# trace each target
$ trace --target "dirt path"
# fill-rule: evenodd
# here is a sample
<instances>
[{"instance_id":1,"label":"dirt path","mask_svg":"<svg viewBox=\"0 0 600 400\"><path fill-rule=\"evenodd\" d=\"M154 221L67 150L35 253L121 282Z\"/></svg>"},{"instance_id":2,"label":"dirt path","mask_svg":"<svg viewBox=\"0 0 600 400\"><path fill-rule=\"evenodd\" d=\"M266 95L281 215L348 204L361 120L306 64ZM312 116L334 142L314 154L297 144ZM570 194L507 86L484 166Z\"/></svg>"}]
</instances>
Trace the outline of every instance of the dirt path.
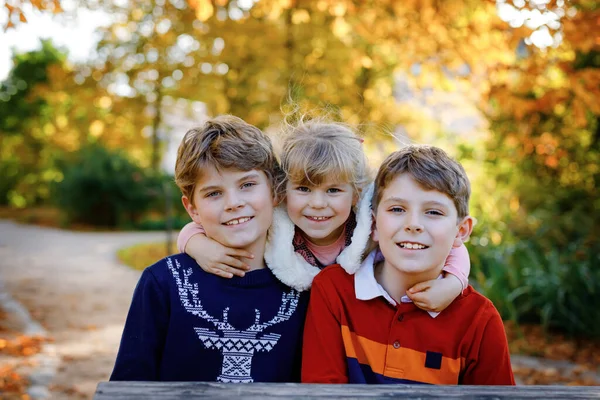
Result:
<instances>
[{"instance_id":1,"label":"dirt path","mask_svg":"<svg viewBox=\"0 0 600 400\"><path fill-rule=\"evenodd\" d=\"M107 380L113 366L124 322L134 288L140 273L120 264L116 258L116 250L124 246L141 242L165 240L163 232L126 233L95 233L73 232L18 224L0 219L0 278L5 290L28 309L33 319L40 323L54 340L52 347L52 355L56 360L54 378L51 383L52 398L91 398L99 381Z\"/></svg>"}]
</instances>

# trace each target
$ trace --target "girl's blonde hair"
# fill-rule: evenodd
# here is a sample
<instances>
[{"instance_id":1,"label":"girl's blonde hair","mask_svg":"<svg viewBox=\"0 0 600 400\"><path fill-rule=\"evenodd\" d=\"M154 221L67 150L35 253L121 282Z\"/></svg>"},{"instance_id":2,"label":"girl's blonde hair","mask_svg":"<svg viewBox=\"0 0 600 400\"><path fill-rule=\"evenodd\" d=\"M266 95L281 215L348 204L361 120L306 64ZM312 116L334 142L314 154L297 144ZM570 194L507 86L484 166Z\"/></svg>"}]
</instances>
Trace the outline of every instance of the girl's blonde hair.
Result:
<instances>
[{"instance_id":1,"label":"girl's blonde hair","mask_svg":"<svg viewBox=\"0 0 600 400\"><path fill-rule=\"evenodd\" d=\"M361 139L354 131L344 124L316 119L305 121L301 120L289 128L287 133L283 140L281 162L285 175L284 185L289 181L302 185L319 185L329 179L338 182L350 183L359 197L363 189L371 180Z\"/></svg>"}]
</instances>

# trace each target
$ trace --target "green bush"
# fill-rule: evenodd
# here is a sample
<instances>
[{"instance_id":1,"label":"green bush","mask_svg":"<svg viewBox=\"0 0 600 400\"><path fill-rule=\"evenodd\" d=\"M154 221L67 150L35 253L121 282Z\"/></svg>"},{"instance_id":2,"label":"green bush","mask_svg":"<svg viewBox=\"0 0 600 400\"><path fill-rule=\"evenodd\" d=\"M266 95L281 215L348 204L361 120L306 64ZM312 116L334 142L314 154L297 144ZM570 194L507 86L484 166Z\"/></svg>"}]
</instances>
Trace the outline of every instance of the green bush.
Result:
<instances>
[{"instance_id":1,"label":"green bush","mask_svg":"<svg viewBox=\"0 0 600 400\"><path fill-rule=\"evenodd\" d=\"M511 245L491 246L470 245L471 258L473 262L472 281L473 285L491 300L505 318L518 322L541 323L544 327L565 331L571 334L592 337L600 337L600 321L597 317L596 305L600 303L600 249L598 245L590 245L583 242L573 242L548 250L539 245L545 241L537 236Z\"/></svg>"},{"instance_id":2,"label":"green bush","mask_svg":"<svg viewBox=\"0 0 600 400\"><path fill-rule=\"evenodd\" d=\"M16 187L21 179L23 179L23 175L20 170L18 159L15 157L4 160L0 160L0 175L2 178L0 181L0 205L9 205L9 195L11 191Z\"/></svg>"},{"instance_id":3,"label":"green bush","mask_svg":"<svg viewBox=\"0 0 600 400\"><path fill-rule=\"evenodd\" d=\"M156 203L158 195L157 183L163 179L149 176L138 166L127 158L122 152L110 150L98 144L92 144L83 148L70 159L63 163L62 170L64 177L62 181L57 185L54 197L59 207L65 212L68 222L77 222L109 227L134 225L141 216Z\"/></svg>"}]
</instances>

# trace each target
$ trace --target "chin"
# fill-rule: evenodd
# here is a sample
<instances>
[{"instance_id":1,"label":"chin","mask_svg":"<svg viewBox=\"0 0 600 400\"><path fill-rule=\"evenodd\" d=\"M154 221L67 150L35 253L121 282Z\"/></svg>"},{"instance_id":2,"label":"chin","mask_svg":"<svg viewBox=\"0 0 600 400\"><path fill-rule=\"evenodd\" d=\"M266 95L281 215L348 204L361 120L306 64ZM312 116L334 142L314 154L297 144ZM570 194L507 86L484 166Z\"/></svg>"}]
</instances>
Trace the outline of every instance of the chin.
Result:
<instances>
[{"instance_id":1,"label":"chin","mask_svg":"<svg viewBox=\"0 0 600 400\"><path fill-rule=\"evenodd\" d=\"M257 241L258 237L254 235L224 235L216 241L227 247L236 248L243 248L248 246L252 244Z\"/></svg>"},{"instance_id":2,"label":"chin","mask_svg":"<svg viewBox=\"0 0 600 400\"><path fill-rule=\"evenodd\" d=\"M223 243L225 246L233 248L244 248L248 247L257 241L255 240L257 239L241 239L239 240L230 240L226 241L228 242L227 244Z\"/></svg>"},{"instance_id":3,"label":"chin","mask_svg":"<svg viewBox=\"0 0 600 400\"><path fill-rule=\"evenodd\" d=\"M404 262L401 261L396 265L393 266L402 273L411 274L419 274L431 271L434 267L424 267L422 263L416 263L412 260L408 260Z\"/></svg>"}]
</instances>

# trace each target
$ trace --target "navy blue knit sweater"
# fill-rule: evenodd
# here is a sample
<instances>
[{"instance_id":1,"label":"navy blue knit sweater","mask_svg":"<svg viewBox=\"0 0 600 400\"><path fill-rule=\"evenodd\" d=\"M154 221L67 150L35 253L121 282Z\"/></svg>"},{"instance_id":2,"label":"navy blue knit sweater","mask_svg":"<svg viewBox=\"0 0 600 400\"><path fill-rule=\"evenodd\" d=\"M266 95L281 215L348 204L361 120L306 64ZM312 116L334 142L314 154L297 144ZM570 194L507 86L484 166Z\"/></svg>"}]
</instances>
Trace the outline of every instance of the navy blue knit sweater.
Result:
<instances>
[{"instance_id":1,"label":"navy blue knit sweater","mask_svg":"<svg viewBox=\"0 0 600 400\"><path fill-rule=\"evenodd\" d=\"M202 271L193 259L184 253L166 258L147 268L141 276L133 296L111 380L188 381L254 382L296 382L300 379L301 342L308 297L308 292L299 293L279 282L268 268L249 272L242 278L225 279Z\"/></svg>"}]
</instances>

